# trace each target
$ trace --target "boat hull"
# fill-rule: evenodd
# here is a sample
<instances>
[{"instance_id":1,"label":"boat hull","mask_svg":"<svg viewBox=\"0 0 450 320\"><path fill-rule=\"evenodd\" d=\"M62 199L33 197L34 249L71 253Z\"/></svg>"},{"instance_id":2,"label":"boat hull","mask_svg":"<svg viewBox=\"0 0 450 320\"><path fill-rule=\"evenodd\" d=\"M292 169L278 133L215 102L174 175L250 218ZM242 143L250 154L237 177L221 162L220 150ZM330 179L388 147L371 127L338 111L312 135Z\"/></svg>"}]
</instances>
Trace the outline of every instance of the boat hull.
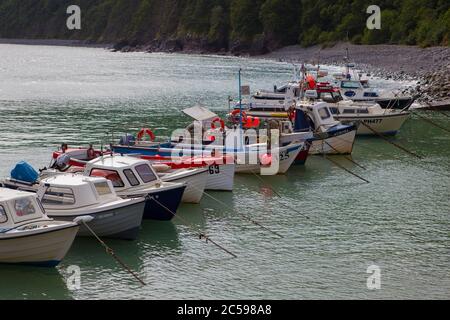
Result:
<instances>
[{"instance_id":1,"label":"boat hull","mask_svg":"<svg viewBox=\"0 0 450 320\"><path fill-rule=\"evenodd\" d=\"M168 221L173 219L180 204L186 186L184 185L182 186L163 191L148 194L145 204L144 214L143 218L147 219L163 221Z\"/></svg>"},{"instance_id":2,"label":"boat hull","mask_svg":"<svg viewBox=\"0 0 450 320\"><path fill-rule=\"evenodd\" d=\"M305 145L298 154L296 158L295 157L294 165L305 165L307 159L310 153L309 154L310 147L311 149L311 144L310 142L306 142Z\"/></svg>"},{"instance_id":3,"label":"boat hull","mask_svg":"<svg viewBox=\"0 0 450 320\"><path fill-rule=\"evenodd\" d=\"M16 236L5 238L0 238L0 263L17 264L25 264L37 266L54 267L64 258L70 248L79 229L79 225L73 225L28 235Z\"/></svg>"},{"instance_id":4,"label":"boat hull","mask_svg":"<svg viewBox=\"0 0 450 320\"><path fill-rule=\"evenodd\" d=\"M351 154L353 149L354 142L356 137L356 130L352 130L352 131L330 137L325 139L317 140L313 141L312 145L309 152L311 154Z\"/></svg>"},{"instance_id":5,"label":"boat hull","mask_svg":"<svg viewBox=\"0 0 450 320\"><path fill-rule=\"evenodd\" d=\"M81 216L90 216L94 219L86 224L100 237L127 240L133 240L137 238L144 213L145 201L141 201L133 204L111 209L105 211L72 216L68 215L58 215L49 211L48 216L58 220L67 221L73 221L74 218ZM81 225L77 235L81 237L93 237L92 233L83 225Z\"/></svg>"},{"instance_id":6,"label":"boat hull","mask_svg":"<svg viewBox=\"0 0 450 320\"><path fill-rule=\"evenodd\" d=\"M412 97L403 97L399 98L380 98L372 100L367 100L359 99L361 100L356 99L352 99L353 101L358 102L363 102L372 101L378 104L384 109L396 109L405 110L409 109L414 102L416 100Z\"/></svg>"},{"instance_id":7,"label":"boat hull","mask_svg":"<svg viewBox=\"0 0 450 320\"><path fill-rule=\"evenodd\" d=\"M352 116L334 115L335 119L340 121L343 123L359 123L357 131L357 135L377 135L367 127L359 122L362 122L366 124L375 131L384 135L395 135L400 129L406 120L409 118L410 114L406 112L402 113L394 114L389 114L374 116Z\"/></svg>"},{"instance_id":8,"label":"boat hull","mask_svg":"<svg viewBox=\"0 0 450 320\"><path fill-rule=\"evenodd\" d=\"M215 164L208 166L208 177L207 182L205 188L206 190L227 191L232 191L234 184L234 177L236 169L236 165L233 163L229 164L225 163L223 164L219 164L215 165Z\"/></svg>"},{"instance_id":9,"label":"boat hull","mask_svg":"<svg viewBox=\"0 0 450 320\"><path fill-rule=\"evenodd\" d=\"M278 161L279 165L275 172L271 172L270 174L282 174L286 173L297 157L304 145L304 143L297 143L299 144L290 145L279 148L279 152L272 152L272 161ZM264 173L262 169L265 167L260 163L260 161L258 156L258 163L254 164L246 163L240 163L237 160L236 171L238 173L268 174L270 173Z\"/></svg>"},{"instance_id":10,"label":"boat hull","mask_svg":"<svg viewBox=\"0 0 450 320\"><path fill-rule=\"evenodd\" d=\"M174 178L169 175L161 177L162 181L183 183L187 185L186 186L181 201L187 203L198 203L201 201L209 175L209 173L206 169L202 171L199 171L194 174L191 174L187 176L179 178Z\"/></svg>"}]
</instances>

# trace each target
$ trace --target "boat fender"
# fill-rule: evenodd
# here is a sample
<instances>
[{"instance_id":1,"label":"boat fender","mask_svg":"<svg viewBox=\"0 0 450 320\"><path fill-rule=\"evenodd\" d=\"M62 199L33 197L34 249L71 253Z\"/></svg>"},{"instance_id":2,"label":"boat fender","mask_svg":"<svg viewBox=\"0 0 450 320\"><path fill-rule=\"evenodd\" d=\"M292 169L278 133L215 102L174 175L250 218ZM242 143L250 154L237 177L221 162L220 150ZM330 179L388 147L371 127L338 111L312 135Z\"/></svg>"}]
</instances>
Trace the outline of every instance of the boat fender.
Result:
<instances>
[{"instance_id":1,"label":"boat fender","mask_svg":"<svg viewBox=\"0 0 450 320\"><path fill-rule=\"evenodd\" d=\"M148 128L143 128L138 132L137 136L137 140L140 141L142 141L143 138L146 133L150 138L150 141L154 141L155 140L155 136L153 132Z\"/></svg>"},{"instance_id":2,"label":"boat fender","mask_svg":"<svg viewBox=\"0 0 450 320\"><path fill-rule=\"evenodd\" d=\"M88 223L92 221L94 218L92 216L88 215L86 216L80 216L73 219L73 222L79 224L77 225L81 225L84 221L84 223Z\"/></svg>"},{"instance_id":3,"label":"boat fender","mask_svg":"<svg viewBox=\"0 0 450 320\"><path fill-rule=\"evenodd\" d=\"M264 154L260 156L260 161L263 166L267 166L271 165L272 160L272 156L269 154Z\"/></svg>"},{"instance_id":4,"label":"boat fender","mask_svg":"<svg viewBox=\"0 0 450 320\"><path fill-rule=\"evenodd\" d=\"M165 164L152 164L153 169L157 172L165 172L171 169L171 167L169 165Z\"/></svg>"}]
</instances>

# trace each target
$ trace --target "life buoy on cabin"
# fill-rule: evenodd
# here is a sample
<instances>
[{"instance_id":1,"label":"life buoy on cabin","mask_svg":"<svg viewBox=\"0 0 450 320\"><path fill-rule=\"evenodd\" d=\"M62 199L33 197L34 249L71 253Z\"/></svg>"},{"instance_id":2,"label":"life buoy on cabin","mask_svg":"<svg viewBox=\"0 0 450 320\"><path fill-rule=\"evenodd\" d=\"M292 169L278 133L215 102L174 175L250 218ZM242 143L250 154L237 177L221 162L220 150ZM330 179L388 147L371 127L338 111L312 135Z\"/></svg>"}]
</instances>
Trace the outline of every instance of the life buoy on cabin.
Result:
<instances>
[{"instance_id":1,"label":"life buoy on cabin","mask_svg":"<svg viewBox=\"0 0 450 320\"><path fill-rule=\"evenodd\" d=\"M137 139L138 141L142 141L143 138L146 133L150 138L150 141L154 141L155 140L155 136L153 132L148 128L144 128L140 130L137 135Z\"/></svg>"},{"instance_id":2,"label":"life buoy on cabin","mask_svg":"<svg viewBox=\"0 0 450 320\"><path fill-rule=\"evenodd\" d=\"M231 116L231 121L236 124L237 123L239 123L239 115L241 112L241 110L240 109L236 109L232 111ZM246 111L242 111L242 121L243 123L247 122L247 116L245 112Z\"/></svg>"},{"instance_id":3,"label":"life buoy on cabin","mask_svg":"<svg viewBox=\"0 0 450 320\"><path fill-rule=\"evenodd\" d=\"M211 129L216 129L216 123L218 122L220 123L220 127L221 131L224 131L225 127L225 122L221 118L217 117L215 118L211 121Z\"/></svg>"}]
</instances>

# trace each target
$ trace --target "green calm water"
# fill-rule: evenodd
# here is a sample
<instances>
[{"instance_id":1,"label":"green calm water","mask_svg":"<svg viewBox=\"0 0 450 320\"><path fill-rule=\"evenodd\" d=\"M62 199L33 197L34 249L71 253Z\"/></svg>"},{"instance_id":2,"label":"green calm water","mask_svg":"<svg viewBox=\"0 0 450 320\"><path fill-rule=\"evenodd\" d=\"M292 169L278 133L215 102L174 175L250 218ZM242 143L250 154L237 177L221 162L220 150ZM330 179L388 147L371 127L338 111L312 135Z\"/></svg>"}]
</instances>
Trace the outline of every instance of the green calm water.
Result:
<instances>
[{"instance_id":1,"label":"green calm water","mask_svg":"<svg viewBox=\"0 0 450 320\"><path fill-rule=\"evenodd\" d=\"M227 208L205 197L199 205L182 205L178 211L183 220L176 219L172 222L145 221L139 239L133 242L107 241L120 257L149 283L143 288L118 266L93 239L77 239L66 258L56 269L10 266L0 265L0 299L182 299L186 298L315 299L450 298L450 162L450 135L415 117L407 122L395 141L423 155L423 161L413 158L379 139L367 138L357 140L353 158L368 170L360 169L340 156L334 159L369 180L370 184L363 183L321 157L310 157L305 167L294 167L284 176L265 177L265 184L253 176L244 175L236 176L234 193L214 192L214 196L227 203ZM239 67L243 68L244 82L251 85L252 90L282 83L291 77L291 66L283 63L235 58L135 53L125 54L111 53L101 49L0 45L0 176L6 176L17 161L26 160L38 168L48 164L51 151L63 141L72 146L92 142L97 145L111 132L134 132L143 127L152 127L160 139L167 137L173 129L186 126L190 122L179 110L201 102L220 114L227 113L227 95L236 95L237 87L236 75ZM193 231L193 227L203 230L213 239L235 253L239 258L231 258L211 245L200 241ZM381 290L367 290L367 267L373 264L381 267ZM81 270L81 289L72 291L66 286L67 268L77 264ZM243 212L284 236L280 239L243 219ZM428 113L429 118L450 129L450 119L437 113ZM268 187L274 186L283 198L278 198ZM387 88L393 84L382 82Z\"/></svg>"}]
</instances>

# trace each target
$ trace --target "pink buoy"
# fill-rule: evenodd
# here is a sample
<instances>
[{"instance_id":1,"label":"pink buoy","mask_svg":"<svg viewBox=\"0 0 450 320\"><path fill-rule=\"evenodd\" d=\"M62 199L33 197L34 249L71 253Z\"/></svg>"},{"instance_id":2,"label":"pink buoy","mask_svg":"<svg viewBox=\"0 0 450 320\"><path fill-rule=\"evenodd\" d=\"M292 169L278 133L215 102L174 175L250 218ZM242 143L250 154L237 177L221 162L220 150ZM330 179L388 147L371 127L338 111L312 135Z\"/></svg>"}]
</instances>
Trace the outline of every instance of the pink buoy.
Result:
<instances>
[{"instance_id":1,"label":"pink buoy","mask_svg":"<svg viewBox=\"0 0 450 320\"><path fill-rule=\"evenodd\" d=\"M269 154L263 154L260 158L261 164L264 166L268 166L270 165L272 160L272 156Z\"/></svg>"}]
</instances>

